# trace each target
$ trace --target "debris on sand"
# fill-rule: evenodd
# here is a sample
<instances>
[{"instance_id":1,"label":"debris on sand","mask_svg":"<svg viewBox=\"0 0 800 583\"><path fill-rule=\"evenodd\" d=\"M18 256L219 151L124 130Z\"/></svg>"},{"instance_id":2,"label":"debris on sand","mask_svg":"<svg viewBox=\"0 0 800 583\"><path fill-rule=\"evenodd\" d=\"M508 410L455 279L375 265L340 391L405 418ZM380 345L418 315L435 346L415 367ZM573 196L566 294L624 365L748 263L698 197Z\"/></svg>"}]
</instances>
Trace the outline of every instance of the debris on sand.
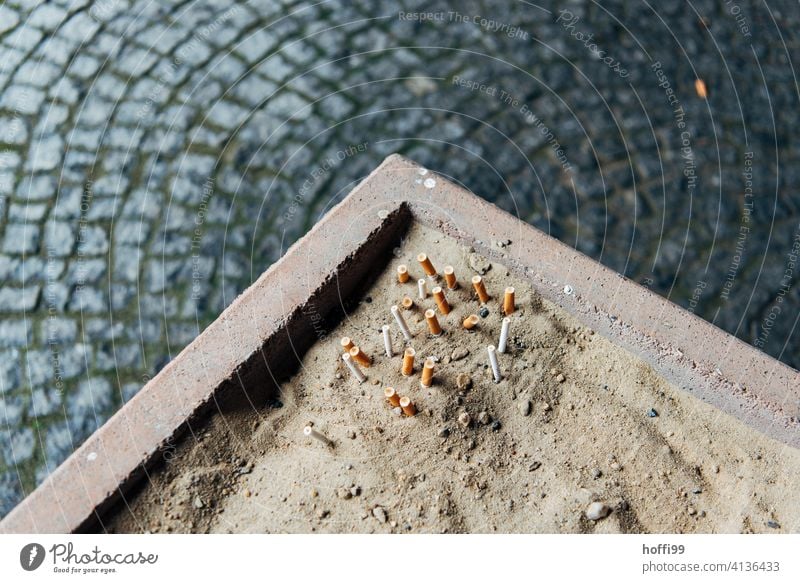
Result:
<instances>
[{"instance_id":1,"label":"debris on sand","mask_svg":"<svg viewBox=\"0 0 800 583\"><path fill-rule=\"evenodd\" d=\"M585 515L589 520L598 521L608 516L612 511L611 507L601 502L594 502L590 504L586 510Z\"/></svg>"},{"instance_id":2,"label":"debris on sand","mask_svg":"<svg viewBox=\"0 0 800 583\"><path fill-rule=\"evenodd\" d=\"M491 264L489 260L485 257L477 253L472 253L469 257L469 265L474 271L480 275L483 275L488 272L491 268Z\"/></svg>"},{"instance_id":3,"label":"debris on sand","mask_svg":"<svg viewBox=\"0 0 800 583\"><path fill-rule=\"evenodd\" d=\"M380 506L376 506L372 511L373 516L382 524L386 523L387 519L386 513L384 509Z\"/></svg>"}]
</instances>

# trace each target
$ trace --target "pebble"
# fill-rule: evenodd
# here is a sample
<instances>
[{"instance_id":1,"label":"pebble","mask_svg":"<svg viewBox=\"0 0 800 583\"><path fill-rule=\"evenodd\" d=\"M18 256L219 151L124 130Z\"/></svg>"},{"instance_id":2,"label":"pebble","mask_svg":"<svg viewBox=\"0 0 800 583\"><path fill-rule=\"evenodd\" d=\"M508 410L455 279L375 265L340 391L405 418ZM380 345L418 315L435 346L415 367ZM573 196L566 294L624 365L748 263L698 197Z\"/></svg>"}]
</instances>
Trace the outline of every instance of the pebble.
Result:
<instances>
[{"instance_id":1,"label":"pebble","mask_svg":"<svg viewBox=\"0 0 800 583\"><path fill-rule=\"evenodd\" d=\"M472 384L472 379L468 374L464 373L460 373L456 378L457 386L459 390L465 390L470 388Z\"/></svg>"},{"instance_id":2,"label":"pebble","mask_svg":"<svg viewBox=\"0 0 800 583\"><path fill-rule=\"evenodd\" d=\"M350 490L350 489L342 487L337 489L336 493L339 498L347 500L352 498L352 494Z\"/></svg>"},{"instance_id":3,"label":"pebble","mask_svg":"<svg viewBox=\"0 0 800 583\"><path fill-rule=\"evenodd\" d=\"M449 436L450 432L449 428L447 427L442 427L438 432L438 436L442 438L445 438Z\"/></svg>"},{"instance_id":4,"label":"pebble","mask_svg":"<svg viewBox=\"0 0 800 583\"><path fill-rule=\"evenodd\" d=\"M496 432L500 430L502 426L501 422L499 421L494 421L491 426L492 430Z\"/></svg>"},{"instance_id":5,"label":"pebble","mask_svg":"<svg viewBox=\"0 0 800 583\"><path fill-rule=\"evenodd\" d=\"M592 471L592 477L595 479L599 479L602 475L602 471L598 468L594 468Z\"/></svg>"},{"instance_id":6,"label":"pebble","mask_svg":"<svg viewBox=\"0 0 800 583\"><path fill-rule=\"evenodd\" d=\"M485 318L489 316L489 309L485 306L480 309L479 314L482 318Z\"/></svg>"},{"instance_id":7,"label":"pebble","mask_svg":"<svg viewBox=\"0 0 800 583\"><path fill-rule=\"evenodd\" d=\"M458 423L463 427L469 427L470 423L471 423L471 419L470 415L466 412L462 412L458 417Z\"/></svg>"},{"instance_id":8,"label":"pebble","mask_svg":"<svg viewBox=\"0 0 800 583\"><path fill-rule=\"evenodd\" d=\"M205 506L200 496L196 496L194 499L193 504L196 509L201 509Z\"/></svg>"},{"instance_id":9,"label":"pebble","mask_svg":"<svg viewBox=\"0 0 800 583\"><path fill-rule=\"evenodd\" d=\"M690 516L694 516L697 512L695 508L690 506L690 507L687 508L687 512Z\"/></svg>"},{"instance_id":10,"label":"pebble","mask_svg":"<svg viewBox=\"0 0 800 583\"><path fill-rule=\"evenodd\" d=\"M519 412L524 416L529 416L531 412L532 406L530 400L523 400L518 404Z\"/></svg>"},{"instance_id":11,"label":"pebble","mask_svg":"<svg viewBox=\"0 0 800 583\"><path fill-rule=\"evenodd\" d=\"M250 490L248 489L244 489L243 492L244 497L248 498L251 497L252 494Z\"/></svg>"},{"instance_id":12,"label":"pebble","mask_svg":"<svg viewBox=\"0 0 800 583\"><path fill-rule=\"evenodd\" d=\"M318 495L318 491L315 489L311 489L309 494L312 498L316 498Z\"/></svg>"},{"instance_id":13,"label":"pebble","mask_svg":"<svg viewBox=\"0 0 800 583\"><path fill-rule=\"evenodd\" d=\"M350 439L356 439L356 434L354 430L348 430L347 433L347 437Z\"/></svg>"},{"instance_id":14,"label":"pebble","mask_svg":"<svg viewBox=\"0 0 800 583\"><path fill-rule=\"evenodd\" d=\"M320 509L316 511L316 515L319 519L323 519L327 517L329 514L329 510Z\"/></svg>"},{"instance_id":15,"label":"pebble","mask_svg":"<svg viewBox=\"0 0 800 583\"><path fill-rule=\"evenodd\" d=\"M469 257L469 265L474 271L480 275L484 275L491 268L491 264L489 260L485 257L477 253L472 253Z\"/></svg>"},{"instance_id":16,"label":"pebble","mask_svg":"<svg viewBox=\"0 0 800 583\"><path fill-rule=\"evenodd\" d=\"M558 374L556 377L557 382L562 383L565 381L565 376L562 374Z\"/></svg>"},{"instance_id":17,"label":"pebble","mask_svg":"<svg viewBox=\"0 0 800 583\"><path fill-rule=\"evenodd\" d=\"M647 415L651 418L654 418L658 416L658 412L653 408L652 408L648 411Z\"/></svg>"},{"instance_id":18,"label":"pebble","mask_svg":"<svg viewBox=\"0 0 800 583\"><path fill-rule=\"evenodd\" d=\"M618 462L614 462L610 464L610 468L615 471L619 471L623 468L621 466Z\"/></svg>"},{"instance_id":19,"label":"pebble","mask_svg":"<svg viewBox=\"0 0 800 583\"><path fill-rule=\"evenodd\" d=\"M482 425L487 425L491 421L491 417L486 411L482 411L478 416L478 422Z\"/></svg>"},{"instance_id":20,"label":"pebble","mask_svg":"<svg viewBox=\"0 0 800 583\"><path fill-rule=\"evenodd\" d=\"M548 403L544 403L542 406L542 411L546 413L550 411L551 409L551 405Z\"/></svg>"},{"instance_id":21,"label":"pebble","mask_svg":"<svg viewBox=\"0 0 800 583\"><path fill-rule=\"evenodd\" d=\"M780 524L777 522L773 520L768 520L766 524L768 528L777 529L781 528Z\"/></svg>"},{"instance_id":22,"label":"pebble","mask_svg":"<svg viewBox=\"0 0 800 583\"><path fill-rule=\"evenodd\" d=\"M387 519L386 513L382 507L376 506L372 511L373 516L381 523L386 523Z\"/></svg>"},{"instance_id":23,"label":"pebble","mask_svg":"<svg viewBox=\"0 0 800 583\"><path fill-rule=\"evenodd\" d=\"M469 350L463 347L459 347L452 351L451 357L452 361L456 361L460 360L464 358L469 354Z\"/></svg>"},{"instance_id":24,"label":"pebble","mask_svg":"<svg viewBox=\"0 0 800 583\"><path fill-rule=\"evenodd\" d=\"M359 496L361 492L361 488L358 486L354 486L350 488L350 494L353 496Z\"/></svg>"},{"instance_id":25,"label":"pebble","mask_svg":"<svg viewBox=\"0 0 800 583\"><path fill-rule=\"evenodd\" d=\"M599 502L594 502L589 505L585 512L586 516L589 520L597 521L602 519L606 517L610 514L612 509L607 505L603 503Z\"/></svg>"}]
</instances>

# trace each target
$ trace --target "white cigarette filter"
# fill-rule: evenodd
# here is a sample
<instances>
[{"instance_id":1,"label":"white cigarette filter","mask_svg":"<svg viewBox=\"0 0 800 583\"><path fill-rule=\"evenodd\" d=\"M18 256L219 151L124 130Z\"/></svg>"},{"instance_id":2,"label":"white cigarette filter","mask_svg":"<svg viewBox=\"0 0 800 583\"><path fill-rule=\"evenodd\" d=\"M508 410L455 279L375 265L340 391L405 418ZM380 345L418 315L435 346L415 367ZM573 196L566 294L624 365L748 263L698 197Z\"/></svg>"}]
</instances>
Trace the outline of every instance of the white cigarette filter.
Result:
<instances>
[{"instance_id":1,"label":"white cigarette filter","mask_svg":"<svg viewBox=\"0 0 800 583\"><path fill-rule=\"evenodd\" d=\"M359 383L363 383L366 379L366 377L359 367L357 363L353 359L349 353L344 353L342 357L352 374Z\"/></svg>"},{"instance_id":2,"label":"white cigarette filter","mask_svg":"<svg viewBox=\"0 0 800 583\"><path fill-rule=\"evenodd\" d=\"M424 279L418 279L418 295L419 299L423 300L427 298L427 281Z\"/></svg>"},{"instance_id":3,"label":"white cigarette filter","mask_svg":"<svg viewBox=\"0 0 800 583\"><path fill-rule=\"evenodd\" d=\"M501 375L495 347L494 345L489 345L487 349L494 379L494 382L499 383L502 379L502 375Z\"/></svg>"},{"instance_id":4,"label":"white cigarette filter","mask_svg":"<svg viewBox=\"0 0 800 583\"><path fill-rule=\"evenodd\" d=\"M395 319L406 341L412 341L412 336L406 322L397 306L391 306L391 312Z\"/></svg>"},{"instance_id":5,"label":"white cigarette filter","mask_svg":"<svg viewBox=\"0 0 800 583\"><path fill-rule=\"evenodd\" d=\"M385 349L386 354L389 358L393 356L393 350L390 332L390 327L387 325L382 325L382 332Z\"/></svg>"},{"instance_id":6,"label":"white cigarette filter","mask_svg":"<svg viewBox=\"0 0 800 583\"><path fill-rule=\"evenodd\" d=\"M303 432L306 437L310 437L322 443L327 446L332 446L333 442L322 434L314 429L310 426L306 426L303 431Z\"/></svg>"},{"instance_id":7,"label":"white cigarette filter","mask_svg":"<svg viewBox=\"0 0 800 583\"><path fill-rule=\"evenodd\" d=\"M507 344L509 332L510 322L510 318L506 317L502 320L500 336L498 347L498 352L505 353L507 348Z\"/></svg>"}]
</instances>

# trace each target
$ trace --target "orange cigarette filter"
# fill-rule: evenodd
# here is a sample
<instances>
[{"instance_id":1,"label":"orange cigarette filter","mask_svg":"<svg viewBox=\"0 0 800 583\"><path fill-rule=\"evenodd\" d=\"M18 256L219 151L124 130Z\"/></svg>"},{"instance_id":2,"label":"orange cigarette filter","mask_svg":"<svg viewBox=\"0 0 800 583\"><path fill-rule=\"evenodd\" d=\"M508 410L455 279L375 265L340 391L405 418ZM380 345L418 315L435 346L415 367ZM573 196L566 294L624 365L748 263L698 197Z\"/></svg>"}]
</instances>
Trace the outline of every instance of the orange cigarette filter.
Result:
<instances>
[{"instance_id":1,"label":"orange cigarette filter","mask_svg":"<svg viewBox=\"0 0 800 583\"><path fill-rule=\"evenodd\" d=\"M432 264L430 260L425 253L420 253L417 257L418 261L422 267L427 276L434 276L437 274L436 270Z\"/></svg>"},{"instance_id":2,"label":"orange cigarette filter","mask_svg":"<svg viewBox=\"0 0 800 583\"><path fill-rule=\"evenodd\" d=\"M397 275L399 283L406 283L409 279L408 267L404 264L398 266L397 271Z\"/></svg>"},{"instance_id":3,"label":"orange cigarette filter","mask_svg":"<svg viewBox=\"0 0 800 583\"><path fill-rule=\"evenodd\" d=\"M503 308L504 312L507 316L511 314L515 311L515 287L507 287L505 290Z\"/></svg>"},{"instance_id":4,"label":"orange cigarette filter","mask_svg":"<svg viewBox=\"0 0 800 583\"><path fill-rule=\"evenodd\" d=\"M400 406L400 398L395 389L391 387L384 388L384 394L387 400L392 407L396 407Z\"/></svg>"},{"instance_id":5,"label":"orange cigarette filter","mask_svg":"<svg viewBox=\"0 0 800 583\"><path fill-rule=\"evenodd\" d=\"M407 310L413 308L414 304L413 300L408 296L404 296L401 302L402 307Z\"/></svg>"},{"instance_id":6,"label":"orange cigarette filter","mask_svg":"<svg viewBox=\"0 0 800 583\"><path fill-rule=\"evenodd\" d=\"M414 416L417 412L416 406L412 403L408 397L403 397L399 399L399 404L402 409L403 413L408 416Z\"/></svg>"},{"instance_id":7,"label":"orange cigarette filter","mask_svg":"<svg viewBox=\"0 0 800 583\"><path fill-rule=\"evenodd\" d=\"M442 329L439 323L435 313L432 309L428 309L425 313L425 317L430 331L432 335L437 336L442 333Z\"/></svg>"},{"instance_id":8,"label":"orange cigarette filter","mask_svg":"<svg viewBox=\"0 0 800 583\"><path fill-rule=\"evenodd\" d=\"M477 315L473 314L466 318L463 322L463 327L468 330L472 330L479 322L479 318Z\"/></svg>"},{"instance_id":9,"label":"orange cigarette filter","mask_svg":"<svg viewBox=\"0 0 800 583\"><path fill-rule=\"evenodd\" d=\"M350 337L345 336L341 338L340 343L342 347L342 349L346 352L348 352L355 346Z\"/></svg>"},{"instance_id":10,"label":"orange cigarette filter","mask_svg":"<svg viewBox=\"0 0 800 583\"><path fill-rule=\"evenodd\" d=\"M454 268L451 266L446 266L444 269L444 275L447 287L449 290L453 290L457 288L457 282L456 277L454 273Z\"/></svg>"},{"instance_id":11,"label":"orange cigarette filter","mask_svg":"<svg viewBox=\"0 0 800 583\"><path fill-rule=\"evenodd\" d=\"M695 80L695 87L697 95L702 99L707 99L708 95L707 85L704 81L699 78Z\"/></svg>"},{"instance_id":12,"label":"orange cigarette filter","mask_svg":"<svg viewBox=\"0 0 800 583\"><path fill-rule=\"evenodd\" d=\"M404 376L410 376L413 372L414 361L415 355L415 350L410 347L406 348L404 353L402 365L401 372Z\"/></svg>"},{"instance_id":13,"label":"orange cigarette filter","mask_svg":"<svg viewBox=\"0 0 800 583\"><path fill-rule=\"evenodd\" d=\"M446 315L452 310L447 300L441 287L436 286L432 291L435 301L439 309L442 314Z\"/></svg>"},{"instance_id":14,"label":"orange cigarette filter","mask_svg":"<svg viewBox=\"0 0 800 583\"><path fill-rule=\"evenodd\" d=\"M349 351L351 358L363 366L368 367L371 365L371 358L362 351L357 346L353 346Z\"/></svg>"},{"instance_id":15,"label":"orange cigarette filter","mask_svg":"<svg viewBox=\"0 0 800 583\"><path fill-rule=\"evenodd\" d=\"M433 359L429 358L425 362L423 367L421 380L421 384L425 387L430 387L432 383L433 377L434 367L434 363Z\"/></svg>"},{"instance_id":16,"label":"orange cigarette filter","mask_svg":"<svg viewBox=\"0 0 800 583\"><path fill-rule=\"evenodd\" d=\"M486 290L482 277L477 275L472 278L472 283L475 290L481 303L486 303L489 299L490 296Z\"/></svg>"}]
</instances>

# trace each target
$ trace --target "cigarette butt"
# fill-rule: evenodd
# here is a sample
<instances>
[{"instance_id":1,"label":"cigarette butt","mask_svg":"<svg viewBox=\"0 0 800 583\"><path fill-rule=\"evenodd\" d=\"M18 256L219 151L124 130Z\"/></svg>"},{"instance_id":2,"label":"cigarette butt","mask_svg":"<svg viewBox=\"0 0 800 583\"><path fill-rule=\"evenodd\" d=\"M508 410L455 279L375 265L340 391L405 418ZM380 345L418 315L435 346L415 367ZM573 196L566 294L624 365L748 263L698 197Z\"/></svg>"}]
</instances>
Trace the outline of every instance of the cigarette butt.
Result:
<instances>
[{"instance_id":1,"label":"cigarette butt","mask_svg":"<svg viewBox=\"0 0 800 583\"><path fill-rule=\"evenodd\" d=\"M409 279L408 267L405 265L399 265L397 269L397 275L399 283L406 283Z\"/></svg>"},{"instance_id":2,"label":"cigarette butt","mask_svg":"<svg viewBox=\"0 0 800 583\"><path fill-rule=\"evenodd\" d=\"M430 387L432 383L433 377L434 367L434 363L433 359L429 358L425 360L422 372L421 381L421 385L425 387Z\"/></svg>"},{"instance_id":3,"label":"cigarette butt","mask_svg":"<svg viewBox=\"0 0 800 583\"><path fill-rule=\"evenodd\" d=\"M349 352L351 348L355 346L350 337L345 336L341 338L340 343L342 348L345 352Z\"/></svg>"},{"instance_id":4,"label":"cigarette butt","mask_svg":"<svg viewBox=\"0 0 800 583\"><path fill-rule=\"evenodd\" d=\"M359 368L357 363L351 357L350 353L346 353L342 355L342 358L354 377L359 383L363 383L366 379L366 377L363 372Z\"/></svg>"},{"instance_id":5,"label":"cigarette butt","mask_svg":"<svg viewBox=\"0 0 800 583\"><path fill-rule=\"evenodd\" d=\"M444 274L446 285L449 290L453 290L457 288L458 284L454 272L454 268L451 266L446 266L444 269Z\"/></svg>"},{"instance_id":6,"label":"cigarette butt","mask_svg":"<svg viewBox=\"0 0 800 583\"><path fill-rule=\"evenodd\" d=\"M418 296L421 301L427 298L427 283L425 279L418 279Z\"/></svg>"},{"instance_id":7,"label":"cigarette butt","mask_svg":"<svg viewBox=\"0 0 800 583\"><path fill-rule=\"evenodd\" d=\"M500 338L498 346L498 352L502 353L506 352L507 343L508 339L510 322L510 318L505 317L502 322L501 329Z\"/></svg>"},{"instance_id":8,"label":"cigarette butt","mask_svg":"<svg viewBox=\"0 0 800 583\"><path fill-rule=\"evenodd\" d=\"M411 347L407 347L404 352L401 373L405 376L410 376L413 372L414 361L415 355L415 350Z\"/></svg>"},{"instance_id":9,"label":"cigarette butt","mask_svg":"<svg viewBox=\"0 0 800 583\"><path fill-rule=\"evenodd\" d=\"M393 350L391 337L390 332L390 327L387 325L382 325L382 333L386 354L389 358L393 356Z\"/></svg>"},{"instance_id":10,"label":"cigarette butt","mask_svg":"<svg viewBox=\"0 0 800 583\"><path fill-rule=\"evenodd\" d=\"M357 346L353 346L349 351L349 353L353 360L359 364L365 367L369 367L371 364L371 358L362 351Z\"/></svg>"},{"instance_id":11,"label":"cigarette butt","mask_svg":"<svg viewBox=\"0 0 800 583\"><path fill-rule=\"evenodd\" d=\"M400 406L404 414L408 416L414 416L417 411L415 406L408 397L402 397L399 401Z\"/></svg>"},{"instance_id":12,"label":"cigarette butt","mask_svg":"<svg viewBox=\"0 0 800 583\"><path fill-rule=\"evenodd\" d=\"M409 329L407 324L404 319L398 307L396 306L391 306L390 310L396 321L406 341L412 341L412 336Z\"/></svg>"},{"instance_id":13,"label":"cigarette butt","mask_svg":"<svg viewBox=\"0 0 800 583\"><path fill-rule=\"evenodd\" d=\"M481 303L485 303L489 300L490 296L486 290L482 277L478 275L472 277L472 283L475 290Z\"/></svg>"},{"instance_id":14,"label":"cigarette butt","mask_svg":"<svg viewBox=\"0 0 800 583\"><path fill-rule=\"evenodd\" d=\"M502 376L500 372L499 365L496 353L496 349L494 345L489 345L487 349L495 383L499 383L502 379Z\"/></svg>"},{"instance_id":15,"label":"cigarette butt","mask_svg":"<svg viewBox=\"0 0 800 583\"><path fill-rule=\"evenodd\" d=\"M315 430L310 426L306 426L303 431L303 432L306 437L310 437L324 444L329 447L333 445L333 441L329 439L319 432Z\"/></svg>"},{"instance_id":16,"label":"cigarette butt","mask_svg":"<svg viewBox=\"0 0 800 583\"><path fill-rule=\"evenodd\" d=\"M425 317L430 331L433 336L438 336L442 334L442 329L439 323L435 313L432 309L428 309L425 313Z\"/></svg>"},{"instance_id":17,"label":"cigarette butt","mask_svg":"<svg viewBox=\"0 0 800 583\"><path fill-rule=\"evenodd\" d=\"M424 271L429 277L433 277L437 274L436 270L432 264L430 260L425 253L420 253L417 257L418 261L422 267Z\"/></svg>"},{"instance_id":18,"label":"cigarette butt","mask_svg":"<svg viewBox=\"0 0 800 583\"><path fill-rule=\"evenodd\" d=\"M384 390L384 394L387 400L392 407L396 407L400 406L400 398L394 388L390 387L386 387Z\"/></svg>"},{"instance_id":19,"label":"cigarette butt","mask_svg":"<svg viewBox=\"0 0 800 583\"><path fill-rule=\"evenodd\" d=\"M401 302L402 307L407 310L411 309L414 305L414 303L412 299L408 296L404 296Z\"/></svg>"},{"instance_id":20,"label":"cigarette butt","mask_svg":"<svg viewBox=\"0 0 800 583\"><path fill-rule=\"evenodd\" d=\"M443 288L436 286L438 287L433 288L432 292L435 301L439 309L442 314L447 315L451 310L449 303L446 298L442 289Z\"/></svg>"},{"instance_id":21,"label":"cigarette butt","mask_svg":"<svg viewBox=\"0 0 800 583\"><path fill-rule=\"evenodd\" d=\"M515 310L515 287L506 287L504 297L503 309L506 316L512 314Z\"/></svg>"},{"instance_id":22,"label":"cigarette butt","mask_svg":"<svg viewBox=\"0 0 800 583\"><path fill-rule=\"evenodd\" d=\"M698 97L705 100L707 98L708 94L706 83L701 79L695 79L695 87Z\"/></svg>"},{"instance_id":23,"label":"cigarette butt","mask_svg":"<svg viewBox=\"0 0 800 583\"><path fill-rule=\"evenodd\" d=\"M468 330L472 330L479 322L479 318L476 314L472 314L466 318L463 322L463 327Z\"/></svg>"}]
</instances>

